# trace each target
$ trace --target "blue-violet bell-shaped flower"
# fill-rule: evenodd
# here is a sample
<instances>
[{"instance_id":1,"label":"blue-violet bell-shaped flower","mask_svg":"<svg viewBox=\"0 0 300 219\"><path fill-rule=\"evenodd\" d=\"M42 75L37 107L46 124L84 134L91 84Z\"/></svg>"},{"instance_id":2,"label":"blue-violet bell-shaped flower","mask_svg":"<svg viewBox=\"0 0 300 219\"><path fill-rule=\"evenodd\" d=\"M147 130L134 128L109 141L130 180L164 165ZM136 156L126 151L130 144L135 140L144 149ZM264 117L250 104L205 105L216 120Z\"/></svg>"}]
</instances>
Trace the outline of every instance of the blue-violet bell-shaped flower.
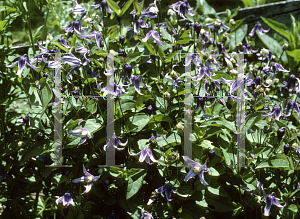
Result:
<instances>
[{"instance_id":1,"label":"blue-violet bell-shaped flower","mask_svg":"<svg viewBox=\"0 0 300 219\"><path fill-rule=\"evenodd\" d=\"M119 151L122 150L126 149L124 148L118 148L118 145L125 146L126 146L128 142L128 138L127 141L124 143L122 143L115 134L116 133L114 133L111 138L112 139L109 139L107 144L104 145L104 151L107 151L107 148L112 145L114 147Z\"/></svg>"},{"instance_id":2,"label":"blue-violet bell-shaped flower","mask_svg":"<svg viewBox=\"0 0 300 219\"><path fill-rule=\"evenodd\" d=\"M19 123L23 123L28 126L30 126L30 118L29 113L27 113L27 117L26 115L23 119L17 119L17 121L15 122Z\"/></svg>"},{"instance_id":3,"label":"blue-violet bell-shaped flower","mask_svg":"<svg viewBox=\"0 0 300 219\"><path fill-rule=\"evenodd\" d=\"M94 182L100 178L101 176L102 175L97 176L93 176L93 175L87 172L83 164L83 169L85 176L83 176L80 178L74 179L72 182L74 183L83 182L87 183L86 190L81 194L84 194L90 191L92 187L93 183Z\"/></svg>"},{"instance_id":4,"label":"blue-violet bell-shaped flower","mask_svg":"<svg viewBox=\"0 0 300 219\"><path fill-rule=\"evenodd\" d=\"M103 0L102 0L100 4L90 6L95 9L96 9L100 7L101 8L102 16L107 17L106 14L106 9L108 13L111 14L114 12L109 8L107 1Z\"/></svg>"},{"instance_id":5,"label":"blue-violet bell-shaped flower","mask_svg":"<svg viewBox=\"0 0 300 219\"><path fill-rule=\"evenodd\" d=\"M143 208L142 211L141 209L142 214L140 218L141 219L154 219L152 215L152 214L145 212Z\"/></svg>"},{"instance_id":6,"label":"blue-violet bell-shaped flower","mask_svg":"<svg viewBox=\"0 0 300 219\"><path fill-rule=\"evenodd\" d=\"M88 130L84 128L83 129L81 125L80 125L83 120L79 120L78 126L80 126L80 129L72 131L71 129L71 131L67 131L67 134L70 134L76 137L81 137L81 139L79 145L83 144L84 143L85 143L88 138L91 139L91 134Z\"/></svg>"},{"instance_id":7,"label":"blue-violet bell-shaped flower","mask_svg":"<svg viewBox=\"0 0 300 219\"><path fill-rule=\"evenodd\" d=\"M257 181L257 187L261 190L262 190L264 198L265 198L264 200L266 203L266 205L264 209L264 216L269 216L269 214L272 204L276 205L276 206L281 208L286 206L286 204L284 205L280 205L278 201L280 200L274 196L275 192L273 192L269 195L266 194L263 188L263 184L261 182Z\"/></svg>"},{"instance_id":8,"label":"blue-violet bell-shaped flower","mask_svg":"<svg viewBox=\"0 0 300 219\"><path fill-rule=\"evenodd\" d=\"M154 162L158 162L153 156L151 149L148 147L146 147L141 150L141 151L136 154L131 154L130 151L128 151L131 156L135 156L140 155L139 160L139 162L143 162L146 158L146 163L150 164L154 164L152 163L150 163L150 159Z\"/></svg>"},{"instance_id":9,"label":"blue-violet bell-shaped flower","mask_svg":"<svg viewBox=\"0 0 300 219\"><path fill-rule=\"evenodd\" d=\"M189 4L187 0L182 0L184 1L178 1L178 2L171 5L169 7L179 14L183 19L187 20L187 18L185 16L186 12L187 13L191 16L193 17L195 14L190 11L194 9L189 5Z\"/></svg>"},{"instance_id":10,"label":"blue-violet bell-shaped flower","mask_svg":"<svg viewBox=\"0 0 300 219\"><path fill-rule=\"evenodd\" d=\"M286 88L288 89L288 92L292 92L293 88L296 92L300 90L300 82L298 78L295 75L291 74L293 75L289 75L288 81L284 81L283 84L283 85L280 90L281 96L283 96L283 89ZM296 85L296 80L298 80L298 85ZM290 95L291 97L291 94Z\"/></svg>"},{"instance_id":11,"label":"blue-violet bell-shaped flower","mask_svg":"<svg viewBox=\"0 0 300 219\"><path fill-rule=\"evenodd\" d=\"M192 166L191 170L189 171L184 180L186 182L191 178L197 175L199 176L200 180L200 181L203 185L207 186L209 184L205 181L204 176L204 172L208 172L209 170L209 168L206 168L206 162L202 165L199 163L192 160L187 156L183 156L183 158L188 164L188 165Z\"/></svg>"},{"instance_id":12,"label":"blue-violet bell-shaped flower","mask_svg":"<svg viewBox=\"0 0 300 219\"><path fill-rule=\"evenodd\" d=\"M161 45L164 44L161 40L160 42L160 37L157 31L153 30L151 30L146 34L145 38L142 39L142 42L147 42L152 35L153 39L157 42L156 43Z\"/></svg>"},{"instance_id":13,"label":"blue-violet bell-shaped flower","mask_svg":"<svg viewBox=\"0 0 300 219\"><path fill-rule=\"evenodd\" d=\"M38 70L36 69L39 69L39 67L36 67L32 66L31 62L27 56L28 55L24 55L22 56L13 64L6 67L13 67L17 65L18 63L18 70L16 74L16 75L20 75L22 72L25 66L28 65L30 68Z\"/></svg>"},{"instance_id":14,"label":"blue-violet bell-shaped flower","mask_svg":"<svg viewBox=\"0 0 300 219\"><path fill-rule=\"evenodd\" d=\"M286 117L290 116L283 113L280 104L279 106L275 105L272 110L271 112L266 115L260 115L264 118L268 118L266 117L271 116L275 113L275 120L279 121L279 120L282 115Z\"/></svg>"},{"instance_id":15,"label":"blue-violet bell-shaped flower","mask_svg":"<svg viewBox=\"0 0 300 219\"><path fill-rule=\"evenodd\" d=\"M90 34L86 35L78 34L78 37L82 39L84 38L88 38L90 39L94 38L98 49L100 50L101 38L101 34L97 31L92 31Z\"/></svg>"},{"instance_id":16,"label":"blue-violet bell-shaped flower","mask_svg":"<svg viewBox=\"0 0 300 219\"><path fill-rule=\"evenodd\" d=\"M171 196L172 191L173 193L177 193L173 190L173 185L170 183L168 183L156 189L155 190L156 193L163 193L164 191L167 201L169 201L167 202L172 201Z\"/></svg>"},{"instance_id":17,"label":"blue-violet bell-shaped flower","mask_svg":"<svg viewBox=\"0 0 300 219\"><path fill-rule=\"evenodd\" d=\"M264 35L264 34L269 32L270 28L268 30L264 30L262 27L262 26L258 21L257 24L256 23L254 27L249 34L250 37L253 37L255 33L256 29L259 33L259 34Z\"/></svg>"},{"instance_id":18,"label":"blue-violet bell-shaped flower","mask_svg":"<svg viewBox=\"0 0 300 219\"><path fill-rule=\"evenodd\" d=\"M56 198L56 203L57 205L62 202L63 203L63 207L64 206L74 205L74 203L70 193L65 193L64 196L60 197L57 199Z\"/></svg>"}]
</instances>

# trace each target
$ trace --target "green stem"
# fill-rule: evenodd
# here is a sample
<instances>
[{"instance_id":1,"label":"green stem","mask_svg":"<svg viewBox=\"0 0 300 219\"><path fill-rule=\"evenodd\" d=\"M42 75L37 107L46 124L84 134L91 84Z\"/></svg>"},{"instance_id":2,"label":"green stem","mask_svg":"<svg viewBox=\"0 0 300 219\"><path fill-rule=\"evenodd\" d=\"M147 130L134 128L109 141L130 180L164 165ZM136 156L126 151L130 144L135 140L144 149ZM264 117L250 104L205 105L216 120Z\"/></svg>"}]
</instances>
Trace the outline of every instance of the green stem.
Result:
<instances>
[{"instance_id":1,"label":"green stem","mask_svg":"<svg viewBox=\"0 0 300 219\"><path fill-rule=\"evenodd\" d=\"M34 43L33 39L34 41L32 34L31 19L31 0L29 0L28 14L28 18L27 23L29 29L30 39L32 47L34 53L35 55L35 47Z\"/></svg>"}]
</instances>

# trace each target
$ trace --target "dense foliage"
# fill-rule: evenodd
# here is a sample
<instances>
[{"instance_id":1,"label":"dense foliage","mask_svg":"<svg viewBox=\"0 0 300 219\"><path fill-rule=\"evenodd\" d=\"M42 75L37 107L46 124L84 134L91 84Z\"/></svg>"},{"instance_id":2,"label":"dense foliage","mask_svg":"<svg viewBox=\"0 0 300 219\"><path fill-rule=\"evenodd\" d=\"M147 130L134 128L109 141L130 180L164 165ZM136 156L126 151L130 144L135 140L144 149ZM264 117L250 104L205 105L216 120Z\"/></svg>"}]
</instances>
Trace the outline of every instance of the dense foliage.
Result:
<instances>
[{"instance_id":1,"label":"dense foliage","mask_svg":"<svg viewBox=\"0 0 300 219\"><path fill-rule=\"evenodd\" d=\"M76 1L59 16L73 16L74 21L62 20L65 35L48 35L46 42L38 41L43 25L33 33L31 26L32 18L25 2L19 1L10 1L0 8L5 15L0 23L1 39L0 82L2 89L0 102L1 140L1 217L6 218L224 218L259 218L266 216L277 218L299 218L300 191L299 172L300 149L298 145L300 138L298 120L300 116L300 66L300 25L291 14L291 28L267 18L261 17L264 23L258 23L250 30L244 20L233 20L238 11L227 10L226 16L218 17L215 10L203 0L198 0L194 8L186 0L175 2L166 10L168 19L162 19L160 1L155 1L149 5L133 0L129 0L121 6L112 0L102 1L95 3L80 3ZM30 47L26 54L20 54L3 43L9 35L6 29L20 13L29 29ZM238 96L239 91L243 92L245 112L245 163L247 167L237 166L236 132ZM115 135L107 139L107 98L111 94L115 100ZM191 74L192 111L186 110L186 72L188 64L192 65ZM54 142L56 107L61 105L62 119L62 142ZM47 167L54 164L58 143L62 144L63 164L69 167ZM116 166L107 166L106 154L109 147L114 147ZM192 133L186 133L185 117L188 113L192 119ZM192 156L186 156L185 145L187 134L192 144ZM54 87L58 68L62 75L62 87ZM124 25L122 18L126 14L133 16L131 25ZM266 48L255 48L255 42L257 38L263 42ZM106 78L113 75L114 79L112 92ZM108 66L109 56L113 57L114 63L113 69ZM273 36L267 36L270 28L278 32ZM244 56L240 65L238 53ZM58 52L62 62L57 61Z\"/></svg>"}]
</instances>

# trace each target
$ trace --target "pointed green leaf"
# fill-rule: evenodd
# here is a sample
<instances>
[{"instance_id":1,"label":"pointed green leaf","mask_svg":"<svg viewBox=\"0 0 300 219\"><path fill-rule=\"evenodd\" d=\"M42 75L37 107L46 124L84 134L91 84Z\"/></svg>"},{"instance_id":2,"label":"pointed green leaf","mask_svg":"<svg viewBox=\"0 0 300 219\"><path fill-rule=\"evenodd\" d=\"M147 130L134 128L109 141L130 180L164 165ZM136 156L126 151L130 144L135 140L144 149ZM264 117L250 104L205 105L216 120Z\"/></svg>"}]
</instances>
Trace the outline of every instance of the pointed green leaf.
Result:
<instances>
[{"instance_id":1,"label":"pointed green leaf","mask_svg":"<svg viewBox=\"0 0 300 219\"><path fill-rule=\"evenodd\" d=\"M121 10L117 4L112 0L107 0L107 2L109 6L114 12L120 16L121 12Z\"/></svg>"},{"instance_id":2,"label":"pointed green leaf","mask_svg":"<svg viewBox=\"0 0 300 219\"><path fill-rule=\"evenodd\" d=\"M275 21L271 19L265 18L261 16L261 19L271 28L288 39L289 39L290 35L288 28L283 24Z\"/></svg>"}]
</instances>

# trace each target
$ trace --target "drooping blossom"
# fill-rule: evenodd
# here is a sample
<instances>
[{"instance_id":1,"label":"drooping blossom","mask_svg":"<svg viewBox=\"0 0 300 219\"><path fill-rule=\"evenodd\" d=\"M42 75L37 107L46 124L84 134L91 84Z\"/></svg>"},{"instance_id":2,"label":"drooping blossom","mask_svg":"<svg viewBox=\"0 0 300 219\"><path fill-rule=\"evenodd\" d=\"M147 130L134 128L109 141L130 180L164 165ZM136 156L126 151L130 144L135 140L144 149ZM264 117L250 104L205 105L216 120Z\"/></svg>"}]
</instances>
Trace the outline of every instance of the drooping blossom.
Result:
<instances>
[{"instance_id":1,"label":"drooping blossom","mask_svg":"<svg viewBox=\"0 0 300 219\"><path fill-rule=\"evenodd\" d=\"M80 126L80 129L72 131L71 129L71 131L67 131L67 134L70 134L76 137L81 137L79 145L80 145L86 142L87 139L91 139L92 138L91 134L88 130L84 128L83 129L81 125L80 125L83 120L79 120L78 126Z\"/></svg>"},{"instance_id":2,"label":"drooping blossom","mask_svg":"<svg viewBox=\"0 0 300 219\"><path fill-rule=\"evenodd\" d=\"M87 35L79 34L78 35L79 38L84 39L82 38L94 39L96 43L98 49L100 50L101 38L101 34L97 31L92 31L91 33Z\"/></svg>"},{"instance_id":3,"label":"drooping blossom","mask_svg":"<svg viewBox=\"0 0 300 219\"><path fill-rule=\"evenodd\" d=\"M151 26L151 24L145 24L143 19L139 18L134 25L134 32L137 34L139 34L139 29L142 28L150 28Z\"/></svg>"},{"instance_id":4,"label":"drooping blossom","mask_svg":"<svg viewBox=\"0 0 300 219\"><path fill-rule=\"evenodd\" d=\"M260 115L264 118L266 118L273 115L275 112L275 120L279 121L280 117L283 116L287 117L290 116L283 113L280 104L279 106L275 105L272 110L271 112L266 115Z\"/></svg>"},{"instance_id":5,"label":"drooping blossom","mask_svg":"<svg viewBox=\"0 0 300 219\"><path fill-rule=\"evenodd\" d=\"M76 8L72 9L72 13L75 14L80 14L81 16L79 21L81 21L82 17L86 15L86 9L79 4L78 4L76 0L74 0L75 7Z\"/></svg>"},{"instance_id":6,"label":"drooping blossom","mask_svg":"<svg viewBox=\"0 0 300 219\"><path fill-rule=\"evenodd\" d=\"M269 216L270 212L269 214L272 204L276 205L276 206L281 208L286 206L286 204L282 205L280 205L279 201L280 199L275 197L275 192L273 192L269 195L266 194L263 188L263 184L261 182L257 181L257 186L263 193L264 199L265 197L264 202L266 202L266 205L264 209L264 216Z\"/></svg>"},{"instance_id":7,"label":"drooping blossom","mask_svg":"<svg viewBox=\"0 0 300 219\"><path fill-rule=\"evenodd\" d=\"M102 0L100 4L90 6L95 9L96 9L100 7L101 8L102 16L107 17L106 12L106 11L110 14L114 13L113 12L108 5L107 1L103 0Z\"/></svg>"},{"instance_id":8,"label":"drooping blossom","mask_svg":"<svg viewBox=\"0 0 300 219\"><path fill-rule=\"evenodd\" d=\"M28 126L30 126L30 118L29 113L27 113L27 117L26 115L23 119L17 119L17 121L15 122L19 123L23 123Z\"/></svg>"},{"instance_id":9,"label":"drooping blossom","mask_svg":"<svg viewBox=\"0 0 300 219\"><path fill-rule=\"evenodd\" d=\"M65 206L73 205L74 207L74 203L70 193L65 193L61 198L60 196L57 200L56 198L56 203L57 205L62 202L64 207Z\"/></svg>"},{"instance_id":10,"label":"drooping blossom","mask_svg":"<svg viewBox=\"0 0 300 219\"><path fill-rule=\"evenodd\" d=\"M139 162L143 162L146 158L146 163L150 164L154 164L152 163L150 163L150 159L154 162L158 162L153 156L151 149L148 147L146 147L141 150L141 151L136 154L131 154L130 151L128 151L131 156L135 156L140 155L139 160Z\"/></svg>"},{"instance_id":11,"label":"drooping blossom","mask_svg":"<svg viewBox=\"0 0 300 219\"><path fill-rule=\"evenodd\" d=\"M163 193L164 191L167 200L168 202L173 200L171 198L171 193L174 192L172 193L176 193L173 189L173 185L170 183L168 183L164 185L163 186L156 189L155 190L156 193Z\"/></svg>"},{"instance_id":12,"label":"drooping blossom","mask_svg":"<svg viewBox=\"0 0 300 219\"><path fill-rule=\"evenodd\" d=\"M179 14L183 19L187 20L187 18L185 16L186 12L187 13L191 16L193 17L195 14L190 11L194 9L189 5L189 4L187 0L182 0L184 1L178 1L178 2L171 5L169 7Z\"/></svg>"},{"instance_id":13,"label":"drooping blossom","mask_svg":"<svg viewBox=\"0 0 300 219\"><path fill-rule=\"evenodd\" d=\"M122 143L115 134L116 133L114 133L111 138L111 139L108 140L107 144L104 145L104 151L107 151L107 149L109 146L113 146L115 148L119 151L122 150L126 149L124 148L118 148L118 145L125 146L126 146L128 142L128 138L127 141L124 143Z\"/></svg>"},{"instance_id":14,"label":"drooping blossom","mask_svg":"<svg viewBox=\"0 0 300 219\"><path fill-rule=\"evenodd\" d=\"M242 47L244 50L242 53L239 49L239 53L245 54L243 53L249 54L256 53L259 51L257 50L253 50L250 44L245 45L247 46L242 45Z\"/></svg>"},{"instance_id":15,"label":"drooping blossom","mask_svg":"<svg viewBox=\"0 0 300 219\"><path fill-rule=\"evenodd\" d=\"M205 181L204 176L204 172L208 172L209 170L209 168L206 168L206 162L202 165L199 163L192 160L187 156L183 156L183 158L188 164L188 165L192 166L192 167L186 176L184 180L186 182L191 178L197 175L199 176L200 180L200 181L203 185L207 186L209 184Z\"/></svg>"},{"instance_id":16,"label":"drooping blossom","mask_svg":"<svg viewBox=\"0 0 300 219\"><path fill-rule=\"evenodd\" d=\"M88 28L89 27L82 27L80 23L80 21L76 21L78 20L72 22L68 25L61 28L65 30L65 32L72 34L74 33L74 31L78 34L82 34L82 31Z\"/></svg>"},{"instance_id":17,"label":"drooping blossom","mask_svg":"<svg viewBox=\"0 0 300 219\"><path fill-rule=\"evenodd\" d=\"M93 183L94 182L100 178L101 176L102 175L96 176L94 176L88 172L86 170L84 166L84 163L83 166L83 171L85 175L86 176L83 176L79 178L73 180L73 181L71 182L76 183L80 182L87 183L86 188L86 190L81 194L84 194L90 191L92 187Z\"/></svg>"},{"instance_id":18,"label":"drooping blossom","mask_svg":"<svg viewBox=\"0 0 300 219\"><path fill-rule=\"evenodd\" d=\"M300 81L294 74L290 74L292 75L289 75L288 81L284 81L283 83L283 87L282 85L280 89L281 96L283 96L283 89L288 89L288 92L291 93L293 89L294 91L295 89L296 93L300 91ZM295 83L298 81L298 84ZM291 94L290 95L291 97Z\"/></svg>"},{"instance_id":19,"label":"drooping blossom","mask_svg":"<svg viewBox=\"0 0 300 219\"><path fill-rule=\"evenodd\" d=\"M160 42L160 37L157 31L153 30L151 30L146 34L145 38L142 39L142 42L147 42L151 36L153 38L157 44L163 45L164 44L161 40Z\"/></svg>"},{"instance_id":20,"label":"drooping blossom","mask_svg":"<svg viewBox=\"0 0 300 219\"><path fill-rule=\"evenodd\" d=\"M141 219L154 219L152 215L153 214L148 213L144 211L144 208L141 210L142 214L140 218Z\"/></svg>"},{"instance_id":21,"label":"drooping blossom","mask_svg":"<svg viewBox=\"0 0 300 219\"><path fill-rule=\"evenodd\" d=\"M27 56L26 54L22 56L13 64L6 67L13 67L17 65L18 63L18 70L16 74L17 75L21 75L22 72L26 65L28 65L30 68L38 70L36 69L39 69L39 67L32 66L31 62Z\"/></svg>"},{"instance_id":22,"label":"drooping blossom","mask_svg":"<svg viewBox=\"0 0 300 219\"><path fill-rule=\"evenodd\" d=\"M259 33L259 34L264 35L264 34L269 32L270 28L268 30L264 30L262 27L262 26L258 21L257 24L256 23L254 27L249 34L250 37L253 37L255 33L256 29Z\"/></svg>"}]
</instances>

